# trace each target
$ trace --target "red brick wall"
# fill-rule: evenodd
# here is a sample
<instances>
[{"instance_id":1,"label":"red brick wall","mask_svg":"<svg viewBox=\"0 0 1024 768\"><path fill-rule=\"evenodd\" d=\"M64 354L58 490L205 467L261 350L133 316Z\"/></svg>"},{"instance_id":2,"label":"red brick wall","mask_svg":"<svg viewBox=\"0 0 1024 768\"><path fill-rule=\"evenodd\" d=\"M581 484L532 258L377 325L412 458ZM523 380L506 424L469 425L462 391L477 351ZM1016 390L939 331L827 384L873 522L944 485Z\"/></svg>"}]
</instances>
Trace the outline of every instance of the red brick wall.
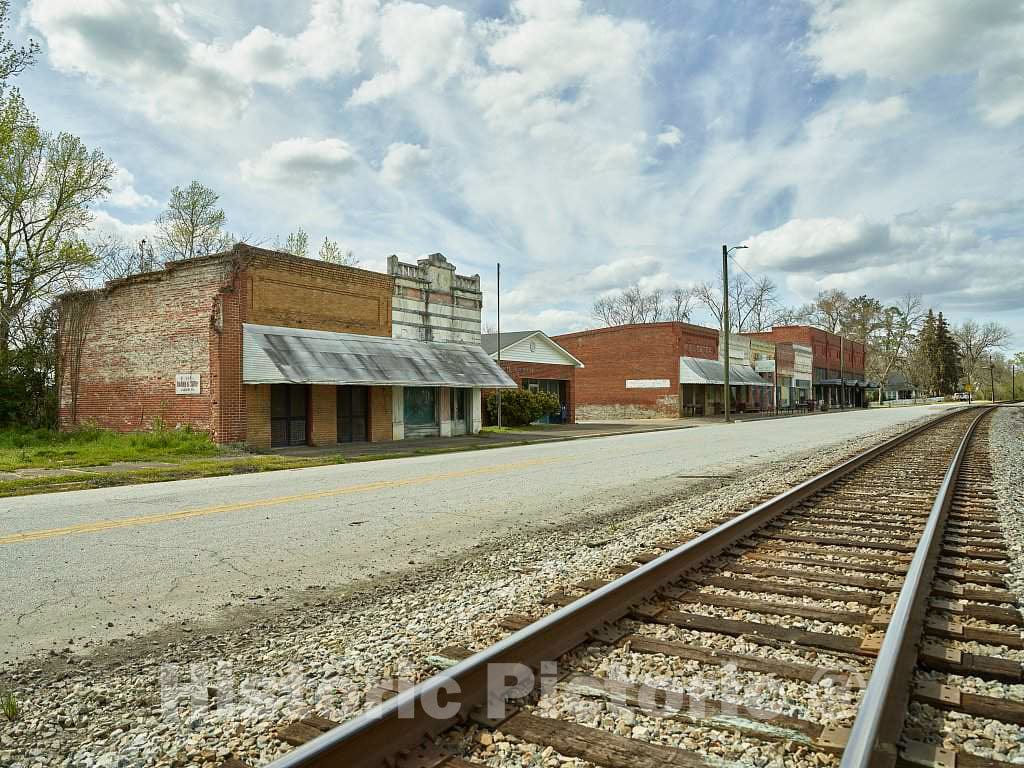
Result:
<instances>
[{"instance_id":1,"label":"red brick wall","mask_svg":"<svg viewBox=\"0 0 1024 768\"><path fill-rule=\"evenodd\" d=\"M77 385L77 411L73 420L70 407L72 380L62 382L60 419L63 429L90 422L122 432L150 428L157 418L170 427L186 424L215 434L219 426L214 407L221 375L211 367L215 314L221 288L230 282L233 271L231 258L202 259L124 281L96 294L94 311L81 353L81 365ZM175 395L175 373L200 373L200 395Z\"/></svg>"},{"instance_id":2,"label":"red brick wall","mask_svg":"<svg viewBox=\"0 0 1024 768\"><path fill-rule=\"evenodd\" d=\"M685 356L718 359L718 334L715 330L685 323L668 322L619 326L556 336L552 339L586 366L575 371L575 406L580 418L628 416L679 416L679 358ZM668 379L668 388L648 389L625 389L627 379Z\"/></svg>"},{"instance_id":3,"label":"red brick wall","mask_svg":"<svg viewBox=\"0 0 1024 768\"><path fill-rule=\"evenodd\" d=\"M96 302L83 346L78 380L64 379L61 395L61 427L67 429L86 422L121 431L146 429L158 418L171 427L187 424L210 433L218 443L247 442L260 448L269 446L269 389L242 385L242 323L247 322L390 337L393 282L391 276L239 245L230 252L171 264L169 268L115 282L91 294ZM175 395L175 373L200 373L201 395ZM329 441L328 413L323 411L313 441ZM72 387L77 388L77 409L71 418Z\"/></svg>"},{"instance_id":4,"label":"red brick wall","mask_svg":"<svg viewBox=\"0 0 1024 768\"><path fill-rule=\"evenodd\" d=\"M539 379L562 380L567 382L566 387L567 423L575 423L576 404L575 385L576 366L539 363L533 363L502 360L499 366L521 387L524 379ZM486 407L487 397L495 390L483 390L481 393L483 406L482 412L485 423L489 423Z\"/></svg>"},{"instance_id":5,"label":"red brick wall","mask_svg":"<svg viewBox=\"0 0 1024 768\"><path fill-rule=\"evenodd\" d=\"M812 348L813 367L839 372L840 368L840 337L823 330L807 326L778 326L767 332L744 334L750 336L776 342L793 342L807 345ZM847 339L842 339L842 368L848 376L862 376L865 368L865 350L863 344Z\"/></svg>"}]
</instances>

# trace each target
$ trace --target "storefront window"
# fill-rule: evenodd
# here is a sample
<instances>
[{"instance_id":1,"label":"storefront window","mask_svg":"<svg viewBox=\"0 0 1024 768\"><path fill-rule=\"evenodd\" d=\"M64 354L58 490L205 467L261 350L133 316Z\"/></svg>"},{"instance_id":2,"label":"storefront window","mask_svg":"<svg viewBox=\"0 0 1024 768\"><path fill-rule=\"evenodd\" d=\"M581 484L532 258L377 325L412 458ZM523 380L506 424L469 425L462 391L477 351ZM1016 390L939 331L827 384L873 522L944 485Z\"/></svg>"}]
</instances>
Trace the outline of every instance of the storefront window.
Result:
<instances>
[{"instance_id":1,"label":"storefront window","mask_svg":"<svg viewBox=\"0 0 1024 768\"><path fill-rule=\"evenodd\" d=\"M405 387L404 392L404 422L408 425L431 425L436 423L436 388L420 387Z\"/></svg>"}]
</instances>

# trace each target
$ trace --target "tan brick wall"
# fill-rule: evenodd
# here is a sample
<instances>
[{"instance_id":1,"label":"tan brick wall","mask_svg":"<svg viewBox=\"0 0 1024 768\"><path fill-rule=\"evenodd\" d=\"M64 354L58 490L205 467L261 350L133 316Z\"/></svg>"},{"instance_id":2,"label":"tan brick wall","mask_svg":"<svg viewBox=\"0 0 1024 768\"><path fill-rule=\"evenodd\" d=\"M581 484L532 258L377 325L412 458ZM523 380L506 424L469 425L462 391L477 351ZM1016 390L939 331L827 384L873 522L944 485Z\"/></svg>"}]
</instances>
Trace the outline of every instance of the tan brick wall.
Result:
<instances>
[{"instance_id":1,"label":"tan brick wall","mask_svg":"<svg viewBox=\"0 0 1024 768\"><path fill-rule=\"evenodd\" d=\"M266 384L258 385L244 385L245 395L245 401L247 405L247 428L246 443L254 448L263 449L269 449L271 445L271 385Z\"/></svg>"},{"instance_id":2,"label":"tan brick wall","mask_svg":"<svg viewBox=\"0 0 1024 768\"><path fill-rule=\"evenodd\" d=\"M337 391L335 385L311 385L311 414L312 418L310 438L310 444L317 446L325 446L337 443Z\"/></svg>"},{"instance_id":3,"label":"tan brick wall","mask_svg":"<svg viewBox=\"0 0 1024 768\"><path fill-rule=\"evenodd\" d=\"M392 419L393 415L392 402L392 388L388 386L372 386L370 390L370 441L375 443L393 440L393 430Z\"/></svg>"},{"instance_id":4,"label":"tan brick wall","mask_svg":"<svg viewBox=\"0 0 1024 768\"><path fill-rule=\"evenodd\" d=\"M390 276L364 270L305 259L292 259L275 255L250 257L245 279L247 303L244 321L250 323L381 336L391 336L391 305L393 282Z\"/></svg>"}]
</instances>

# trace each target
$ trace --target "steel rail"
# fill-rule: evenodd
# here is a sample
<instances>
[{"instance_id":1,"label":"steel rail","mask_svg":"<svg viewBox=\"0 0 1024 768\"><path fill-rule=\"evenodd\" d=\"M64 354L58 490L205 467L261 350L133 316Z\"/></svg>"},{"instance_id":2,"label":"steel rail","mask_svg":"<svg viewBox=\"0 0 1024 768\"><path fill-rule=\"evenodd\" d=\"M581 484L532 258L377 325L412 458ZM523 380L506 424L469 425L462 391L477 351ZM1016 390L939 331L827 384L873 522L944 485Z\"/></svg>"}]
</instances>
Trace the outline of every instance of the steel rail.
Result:
<instances>
[{"instance_id":1,"label":"steel rail","mask_svg":"<svg viewBox=\"0 0 1024 768\"><path fill-rule=\"evenodd\" d=\"M889 768L896 763L898 756L898 741L902 732L910 697L910 685L917 659L918 644L921 640L931 587L941 548L943 533L956 488L961 466L976 428L980 422L995 406L984 407L971 424L948 467L907 572L903 586L900 591L853 725L847 737L840 768Z\"/></svg>"},{"instance_id":2,"label":"steel rail","mask_svg":"<svg viewBox=\"0 0 1024 768\"><path fill-rule=\"evenodd\" d=\"M488 703L488 676L496 664L517 664L537 669L543 661L552 661L586 640L592 631L624 617L633 606L767 524L785 512L855 470L963 411L959 408L923 423L806 481L662 555L466 659L302 745L269 764L266 768L378 768L396 765L401 757L405 766L417 748L467 718L474 709ZM455 708L448 716L438 717L437 702Z\"/></svg>"}]
</instances>

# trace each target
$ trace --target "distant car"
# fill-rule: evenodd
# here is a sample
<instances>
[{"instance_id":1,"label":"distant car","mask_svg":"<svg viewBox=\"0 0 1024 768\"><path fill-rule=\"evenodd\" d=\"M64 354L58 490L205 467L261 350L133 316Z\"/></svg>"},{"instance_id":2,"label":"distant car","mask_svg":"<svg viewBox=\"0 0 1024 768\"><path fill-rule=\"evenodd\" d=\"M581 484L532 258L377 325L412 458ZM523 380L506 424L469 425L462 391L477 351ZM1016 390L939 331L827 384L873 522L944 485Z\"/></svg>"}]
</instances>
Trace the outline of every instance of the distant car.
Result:
<instances>
[{"instance_id":1,"label":"distant car","mask_svg":"<svg viewBox=\"0 0 1024 768\"><path fill-rule=\"evenodd\" d=\"M965 392L957 392L953 394L952 399L955 401L971 401L971 393Z\"/></svg>"}]
</instances>

